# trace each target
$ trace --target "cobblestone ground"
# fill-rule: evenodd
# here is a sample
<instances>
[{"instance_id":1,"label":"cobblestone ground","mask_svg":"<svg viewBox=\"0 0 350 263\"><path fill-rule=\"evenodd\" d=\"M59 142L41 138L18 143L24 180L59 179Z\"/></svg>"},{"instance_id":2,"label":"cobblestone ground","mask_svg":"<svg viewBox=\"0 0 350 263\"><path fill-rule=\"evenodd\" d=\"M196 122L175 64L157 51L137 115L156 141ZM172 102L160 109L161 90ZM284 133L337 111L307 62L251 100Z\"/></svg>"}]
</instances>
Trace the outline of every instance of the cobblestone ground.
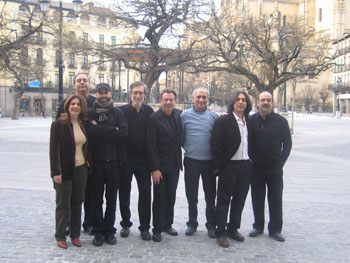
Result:
<instances>
[{"instance_id":1,"label":"cobblestone ground","mask_svg":"<svg viewBox=\"0 0 350 263\"><path fill-rule=\"evenodd\" d=\"M230 247L226 249L219 247L215 240L208 238L205 229L204 204L203 193L200 191L199 212L199 225L197 233L190 238L184 234L187 217L187 204L184 191L183 175L181 175L177 197L174 226L179 232L179 237L173 237L163 234L163 242L141 241L137 228L138 224L137 213L137 186L133 184L131 209L134 225L128 238L120 238L118 230L118 243L114 246L105 244L101 247L94 247L91 243L92 237L82 233L81 238L83 245L80 249L68 243L69 247L66 251L57 247L54 238L54 191L49 177L48 152L49 129L51 120L47 119L26 117L16 121L0 117L0 262L155 262L295 262L350 262L350 232L349 228L350 208L350 180L349 173L350 139L349 134L350 120L344 119L339 120L320 116L307 117L301 115L296 118L292 152L284 170L284 224L283 233L286 238L286 243L279 243L269 238L267 233L257 238L248 238L253 220L250 197L248 197L242 219L240 232L247 238L243 244L230 240ZM120 219L118 211L116 225L118 229Z\"/></svg>"}]
</instances>

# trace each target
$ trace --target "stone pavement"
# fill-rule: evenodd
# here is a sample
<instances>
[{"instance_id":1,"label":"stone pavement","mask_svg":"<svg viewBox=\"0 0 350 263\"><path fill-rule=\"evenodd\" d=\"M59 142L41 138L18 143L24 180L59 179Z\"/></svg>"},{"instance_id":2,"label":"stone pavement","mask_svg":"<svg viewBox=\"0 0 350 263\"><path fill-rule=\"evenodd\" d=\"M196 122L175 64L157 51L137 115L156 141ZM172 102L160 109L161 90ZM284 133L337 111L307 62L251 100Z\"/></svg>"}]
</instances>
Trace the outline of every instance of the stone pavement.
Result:
<instances>
[{"instance_id":1,"label":"stone pavement","mask_svg":"<svg viewBox=\"0 0 350 263\"><path fill-rule=\"evenodd\" d=\"M139 238L137 212L137 187L133 183L131 210L134 223L129 238L121 238L118 231L118 242L116 246L103 245L97 248L91 244L92 237L82 233L82 248L73 247L68 241L69 248L65 250L57 248L54 237L54 217L55 195L49 176L48 149L50 119L28 117L15 121L5 118L0 118L0 263L27 262L197 262L344 262L350 262L350 232L349 228L350 216L350 165L349 161L350 151L350 120L316 116L300 116L296 118L292 153L285 167L284 212L284 224L283 233L286 238L286 243L280 243L270 239L266 233L262 236L255 238L248 237L253 220L250 197L248 197L242 219L240 232L247 238L243 244L230 240L230 248L224 249L218 246L215 240L208 238L205 230L204 203L203 193L200 191L199 216L199 225L197 233L190 238L184 235L187 212L187 204L184 191L183 175L181 175L178 190L174 226L179 232L179 237L173 237L163 234L163 241L159 243L143 241ZM120 229L119 224L120 219L118 211L116 227Z\"/></svg>"}]
</instances>

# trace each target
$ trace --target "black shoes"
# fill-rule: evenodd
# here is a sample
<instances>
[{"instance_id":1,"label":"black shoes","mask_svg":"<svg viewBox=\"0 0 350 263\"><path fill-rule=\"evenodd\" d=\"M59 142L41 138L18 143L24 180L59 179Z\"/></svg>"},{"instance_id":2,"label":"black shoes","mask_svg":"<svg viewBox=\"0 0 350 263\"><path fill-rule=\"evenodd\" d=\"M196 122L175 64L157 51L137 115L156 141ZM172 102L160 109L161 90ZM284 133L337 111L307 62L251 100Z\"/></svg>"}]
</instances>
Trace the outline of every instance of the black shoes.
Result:
<instances>
[{"instance_id":1,"label":"black shoes","mask_svg":"<svg viewBox=\"0 0 350 263\"><path fill-rule=\"evenodd\" d=\"M93 227L92 226L89 226L85 228L84 226L84 231L89 235L94 235Z\"/></svg>"},{"instance_id":2,"label":"black shoes","mask_svg":"<svg viewBox=\"0 0 350 263\"><path fill-rule=\"evenodd\" d=\"M146 241L151 240L151 235L149 231L147 230L142 230L140 233L141 239Z\"/></svg>"},{"instance_id":3,"label":"black shoes","mask_svg":"<svg viewBox=\"0 0 350 263\"><path fill-rule=\"evenodd\" d=\"M192 236L196 231L197 230L196 227L189 225L186 230L185 233L185 235L190 236Z\"/></svg>"},{"instance_id":4,"label":"black shoes","mask_svg":"<svg viewBox=\"0 0 350 263\"><path fill-rule=\"evenodd\" d=\"M262 234L263 232L263 230L253 229L249 234L250 237L256 237Z\"/></svg>"},{"instance_id":5,"label":"black shoes","mask_svg":"<svg viewBox=\"0 0 350 263\"><path fill-rule=\"evenodd\" d=\"M128 227L123 227L120 232L120 236L123 237L128 237L130 233L130 228Z\"/></svg>"},{"instance_id":6,"label":"black shoes","mask_svg":"<svg viewBox=\"0 0 350 263\"><path fill-rule=\"evenodd\" d=\"M277 241L281 242L285 242L285 238L280 234L282 233L277 233L277 232L273 234L269 234L269 236Z\"/></svg>"},{"instance_id":7,"label":"black shoes","mask_svg":"<svg viewBox=\"0 0 350 263\"><path fill-rule=\"evenodd\" d=\"M227 234L228 237L239 242L243 242L244 240L243 234L242 236L236 229L235 231L229 232Z\"/></svg>"},{"instance_id":8,"label":"black shoes","mask_svg":"<svg viewBox=\"0 0 350 263\"><path fill-rule=\"evenodd\" d=\"M178 234L178 232L172 227L166 229L163 231L172 236L177 236Z\"/></svg>"},{"instance_id":9,"label":"black shoes","mask_svg":"<svg viewBox=\"0 0 350 263\"><path fill-rule=\"evenodd\" d=\"M110 232L109 232L105 234L105 240L107 244L111 245L115 245L117 243L117 239L115 237L114 233Z\"/></svg>"},{"instance_id":10,"label":"black shoes","mask_svg":"<svg viewBox=\"0 0 350 263\"><path fill-rule=\"evenodd\" d=\"M103 243L103 235L101 234L95 234L94 238L92 243L93 243L94 246L101 246Z\"/></svg>"},{"instance_id":11,"label":"black shoes","mask_svg":"<svg viewBox=\"0 0 350 263\"><path fill-rule=\"evenodd\" d=\"M159 232L155 232L154 234L153 232L152 240L155 242L160 242L162 239L161 233Z\"/></svg>"},{"instance_id":12,"label":"black shoes","mask_svg":"<svg viewBox=\"0 0 350 263\"><path fill-rule=\"evenodd\" d=\"M209 230L208 228L208 234L209 238L216 238L215 229L214 228L210 228Z\"/></svg>"},{"instance_id":13,"label":"black shoes","mask_svg":"<svg viewBox=\"0 0 350 263\"><path fill-rule=\"evenodd\" d=\"M217 237L217 242L219 245L220 246L226 248L230 247L229 246L229 243L226 237L222 236L221 237Z\"/></svg>"}]
</instances>

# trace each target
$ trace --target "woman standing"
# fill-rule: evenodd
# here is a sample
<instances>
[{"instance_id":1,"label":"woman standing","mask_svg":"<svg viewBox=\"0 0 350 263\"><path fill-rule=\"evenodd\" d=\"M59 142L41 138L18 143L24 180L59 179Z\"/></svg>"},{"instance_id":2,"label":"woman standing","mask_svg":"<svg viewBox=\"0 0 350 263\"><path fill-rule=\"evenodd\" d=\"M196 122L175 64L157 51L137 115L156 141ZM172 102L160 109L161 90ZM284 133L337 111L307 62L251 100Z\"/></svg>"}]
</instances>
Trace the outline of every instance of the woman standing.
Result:
<instances>
[{"instance_id":1,"label":"woman standing","mask_svg":"<svg viewBox=\"0 0 350 263\"><path fill-rule=\"evenodd\" d=\"M89 160L87 137L86 130L83 123L86 119L87 104L85 99L81 96L76 94L69 97L64 104L64 112L59 119L52 123L51 127L50 144L50 160L51 174L56 192L56 208L55 212L56 226L55 238L59 247L63 248L67 248L66 237L66 223L70 215L70 235L73 245L81 247L80 235L81 223L81 209L85 194L85 190Z\"/></svg>"}]
</instances>

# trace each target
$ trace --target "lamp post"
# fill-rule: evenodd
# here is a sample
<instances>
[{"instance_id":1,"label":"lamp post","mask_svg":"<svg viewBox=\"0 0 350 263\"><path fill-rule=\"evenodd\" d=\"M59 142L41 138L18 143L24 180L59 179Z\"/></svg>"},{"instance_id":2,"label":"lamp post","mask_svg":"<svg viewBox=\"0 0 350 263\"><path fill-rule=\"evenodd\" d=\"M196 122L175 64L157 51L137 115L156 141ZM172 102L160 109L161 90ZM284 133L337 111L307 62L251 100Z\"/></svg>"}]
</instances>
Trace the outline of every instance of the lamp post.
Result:
<instances>
[{"instance_id":1,"label":"lamp post","mask_svg":"<svg viewBox=\"0 0 350 263\"><path fill-rule=\"evenodd\" d=\"M59 29L58 42L59 46L58 53L58 57L59 77L58 100L60 104L63 100L63 57L62 59L63 51L62 39L63 37L63 11L62 0L60 0L59 3L60 16L59 21ZM39 0L41 10L45 13L44 14L48 11L49 7L50 0ZM82 0L73 0L74 7L74 11L77 13L80 11Z\"/></svg>"},{"instance_id":2,"label":"lamp post","mask_svg":"<svg viewBox=\"0 0 350 263\"><path fill-rule=\"evenodd\" d=\"M342 83L342 80L339 76L337 79L337 86L338 92L336 93L337 99L336 97L337 102L336 117L339 118L340 116L340 107L339 94Z\"/></svg>"}]
</instances>

